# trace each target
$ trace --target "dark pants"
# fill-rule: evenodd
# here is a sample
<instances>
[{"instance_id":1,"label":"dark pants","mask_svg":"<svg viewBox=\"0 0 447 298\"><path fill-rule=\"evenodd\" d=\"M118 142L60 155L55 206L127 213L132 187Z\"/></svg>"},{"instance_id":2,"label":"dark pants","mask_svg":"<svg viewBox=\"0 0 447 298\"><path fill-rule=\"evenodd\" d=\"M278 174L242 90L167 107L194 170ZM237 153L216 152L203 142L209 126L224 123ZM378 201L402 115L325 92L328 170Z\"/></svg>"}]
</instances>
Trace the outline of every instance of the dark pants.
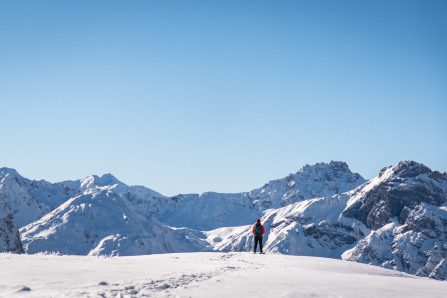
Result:
<instances>
[{"instance_id":1,"label":"dark pants","mask_svg":"<svg viewBox=\"0 0 447 298\"><path fill-rule=\"evenodd\" d=\"M255 253L257 249L257 245L259 241L260 252L262 252L262 237L263 239L262 235L255 235L254 238L254 251Z\"/></svg>"}]
</instances>

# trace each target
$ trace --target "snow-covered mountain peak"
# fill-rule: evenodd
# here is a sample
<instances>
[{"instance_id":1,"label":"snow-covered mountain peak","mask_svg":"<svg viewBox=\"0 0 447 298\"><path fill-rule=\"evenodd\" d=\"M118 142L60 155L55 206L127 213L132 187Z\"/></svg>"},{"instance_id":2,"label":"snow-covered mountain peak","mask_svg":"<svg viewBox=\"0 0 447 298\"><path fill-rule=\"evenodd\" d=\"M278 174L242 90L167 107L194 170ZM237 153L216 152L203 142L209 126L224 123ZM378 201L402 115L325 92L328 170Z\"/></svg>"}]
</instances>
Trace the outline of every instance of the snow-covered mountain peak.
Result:
<instances>
[{"instance_id":1,"label":"snow-covered mountain peak","mask_svg":"<svg viewBox=\"0 0 447 298\"><path fill-rule=\"evenodd\" d=\"M330 163L320 162L322 163L317 163L314 165L305 164L298 172L299 173L306 173L313 174L321 172L328 171L336 172L341 174L342 173L351 172L347 164L347 163L339 161L331 161Z\"/></svg>"},{"instance_id":2,"label":"snow-covered mountain peak","mask_svg":"<svg viewBox=\"0 0 447 298\"><path fill-rule=\"evenodd\" d=\"M370 229L376 230L388 223L395 217L399 217L402 223L408 214L407 208L412 209L421 203L425 203L437 206L439 206L447 202L447 174L441 174L438 172L432 172L429 168L422 164L412 161L402 161L395 165L382 169L378 177L372 179L367 183L359 188L348 202L347 207L343 212L343 216L357 219L364 223Z\"/></svg>"},{"instance_id":3,"label":"snow-covered mountain peak","mask_svg":"<svg viewBox=\"0 0 447 298\"><path fill-rule=\"evenodd\" d=\"M66 254L101 255L134 255L180 251L195 251L206 250L206 245L201 232L184 229L172 229L161 224L146 214L141 214L124 198L111 189L101 188L87 189L81 194L70 199L47 215L21 229L23 245L28 254L47 250Z\"/></svg>"},{"instance_id":4,"label":"snow-covered mountain peak","mask_svg":"<svg viewBox=\"0 0 447 298\"><path fill-rule=\"evenodd\" d=\"M198 194L179 195L168 200L162 200L155 205L149 205L148 212L155 215L161 222L173 227L185 227L204 230L210 230L227 226L238 226L252 223L261 216L263 211L274 208L278 208L302 201L314 198L328 197L354 189L366 181L359 174L351 172L346 164L342 162L332 162L328 163L320 163L312 166L308 166L294 174L291 174L284 178L272 180L262 187L249 192L228 194L209 192Z\"/></svg>"},{"instance_id":5,"label":"snow-covered mountain peak","mask_svg":"<svg viewBox=\"0 0 447 298\"><path fill-rule=\"evenodd\" d=\"M331 162L305 166L294 174L270 182L250 192L230 194L211 192L167 197L142 186L128 186L109 174L101 176L93 175L83 179L52 184L44 181L32 181L22 177L14 170L3 168L0 177L0 204L3 199L12 212L4 212L5 227L10 227L13 219L21 227L23 246L26 252L58 251L63 253L99 255L131 255L168 252L214 250L225 251L250 251L253 247L252 224L260 217L266 229L264 249L268 252L341 258L369 263L438 279L447 279L447 228L447 173L441 174L413 161L403 161L382 170L379 176L366 182L359 174L351 172L346 162ZM14 229L9 229L6 237L14 240Z\"/></svg>"},{"instance_id":6,"label":"snow-covered mountain peak","mask_svg":"<svg viewBox=\"0 0 447 298\"><path fill-rule=\"evenodd\" d=\"M129 187L128 186L120 181L115 177L112 174L108 173L110 174L105 174L101 176L93 175L87 177L83 179L82 178L80 182L81 184L80 189L83 190L100 187L115 187L119 191L122 189L126 189Z\"/></svg>"},{"instance_id":7,"label":"snow-covered mountain peak","mask_svg":"<svg viewBox=\"0 0 447 298\"><path fill-rule=\"evenodd\" d=\"M0 188L5 187L9 187L9 185L17 185L18 188L22 185L30 182L31 181L21 176L16 170L8 168L1 168L0 171Z\"/></svg>"},{"instance_id":8,"label":"snow-covered mountain peak","mask_svg":"<svg viewBox=\"0 0 447 298\"><path fill-rule=\"evenodd\" d=\"M345 162L333 161L329 163L318 163L314 165L306 165L294 174L291 174L285 178L270 181L261 191L265 192L269 185L287 184L289 188L292 187L301 187L306 186L304 188L315 187L314 183L327 185L332 184L336 184L340 188L339 190L333 189L333 194L322 194L322 196L332 195L336 193L347 191L352 189L366 181L360 174L351 172L348 166ZM315 195L311 195L309 198L318 197Z\"/></svg>"},{"instance_id":9,"label":"snow-covered mountain peak","mask_svg":"<svg viewBox=\"0 0 447 298\"><path fill-rule=\"evenodd\" d=\"M430 173L431 169L420 163L410 160L405 160L400 162L393 166L383 168L379 174L379 178L383 175L389 176L393 175L402 178L412 178L423 174Z\"/></svg>"},{"instance_id":10,"label":"snow-covered mountain peak","mask_svg":"<svg viewBox=\"0 0 447 298\"><path fill-rule=\"evenodd\" d=\"M411 160L404 160L406 161L401 161L395 165L382 168L378 176L370 180L359 188L354 191L356 195L352 197L348 205L354 203L357 199L366 195L367 193L380 186L387 183L391 185L398 186L402 189L406 185L410 183L414 186L426 183L435 183L437 187L446 190L444 191L447 195L447 173L441 173L437 171L432 171L431 169L424 165Z\"/></svg>"},{"instance_id":11,"label":"snow-covered mountain peak","mask_svg":"<svg viewBox=\"0 0 447 298\"><path fill-rule=\"evenodd\" d=\"M9 173L5 173L4 175L0 176L0 188L4 187L9 184L12 183L16 183L18 179L18 178L13 175Z\"/></svg>"},{"instance_id":12,"label":"snow-covered mountain peak","mask_svg":"<svg viewBox=\"0 0 447 298\"><path fill-rule=\"evenodd\" d=\"M0 168L0 178L4 178L8 174L14 177L23 178L15 169L5 167L1 167L3 168Z\"/></svg>"},{"instance_id":13,"label":"snow-covered mountain peak","mask_svg":"<svg viewBox=\"0 0 447 298\"><path fill-rule=\"evenodd\" d=\"M340 190L335 192L336 193L347 191L367 181L358 173L353 173L345 162L336 161L332 161L329 163L318 163L314 165L306 165L302 168L295 174L291 174L288 178L296 183L301 180L301 181L306 180L317 182L322 182L328 184L335 183L342 186ZM348 187L343 187L344 184Z\"/></svg>"}]
</instances>

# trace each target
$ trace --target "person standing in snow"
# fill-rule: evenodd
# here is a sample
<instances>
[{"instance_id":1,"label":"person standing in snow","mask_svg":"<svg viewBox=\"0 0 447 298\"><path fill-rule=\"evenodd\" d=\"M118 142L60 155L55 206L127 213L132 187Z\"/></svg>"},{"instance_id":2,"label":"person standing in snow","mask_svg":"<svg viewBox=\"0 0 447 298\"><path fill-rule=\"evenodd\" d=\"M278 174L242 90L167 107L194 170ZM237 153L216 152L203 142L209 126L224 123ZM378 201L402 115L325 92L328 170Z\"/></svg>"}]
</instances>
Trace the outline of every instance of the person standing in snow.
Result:
<instances>
[{"instance_id":1,"label":"person standing in snow","mask_svg":"<svg viewBox=\"0 0 447 298\"><path fill-rule=\"evenodd\" d=\"M254 253L256 253L257 247L259 241L260 253L264 253L262 251L262 243L263 235L265 232L265 230L262 224L261 223L260 219L258 219L256 224L253 227L252 233L254 234Z\"/></svg>"}]
</instances>

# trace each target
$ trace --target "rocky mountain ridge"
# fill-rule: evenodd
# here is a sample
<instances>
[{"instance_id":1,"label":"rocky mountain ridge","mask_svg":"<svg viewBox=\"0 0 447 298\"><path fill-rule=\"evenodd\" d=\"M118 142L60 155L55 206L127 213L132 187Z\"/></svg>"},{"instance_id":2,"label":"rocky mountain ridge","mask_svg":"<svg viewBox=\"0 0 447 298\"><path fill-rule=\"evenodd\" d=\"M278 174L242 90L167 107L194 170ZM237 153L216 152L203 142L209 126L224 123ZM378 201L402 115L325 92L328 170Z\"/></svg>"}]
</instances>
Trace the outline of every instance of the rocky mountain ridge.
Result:
<instances>
[{"instance_id":1,"label":"rocky mountain ridge","mask_svg":"<svg viewBox=\"0 0 447 298\"><path fill-rule=\"evenodd\" d=\"M0 252L24 253L23 249L18 228L15 222L12 214L10 211L9 207L4 200L3 201L0 196Z\"/></svg>"},{"instance_id":2,"label":"rocky mountain ridge","mask_svg":"<svg viewBox=\"0 0 447 298\"><path fill-rule=\"evenodd\" d=\"M447 280L447 202L447 174L439 173L413 161L402 161L381 171L377 177L366 182L359 174L352 173L346 164L341 162L321 163L304 167L299 171L284 178L271 181L260 188L249 192L233 194L206 193L200 194L189 194L167 197L142 186L128 186L109 174L53 184L43 181L29 181L10 169L0 169L0 199L6 203L22 225L20 231L25 252L57 251L66 254L115 255L132 255L156 253L194 251L250 251L253 246L251 226L256 218L261 217L267 231L264 240L266 252L338 258L377 265L392 269L443 280ZM37 219L27 223L28 215Z\"/></svg>"},{"instance_id":3,"label":"rocky mountain ridge","mask_svg":"<svg viewBox=\"0 0 447 298\"><path fill-rule=\"evenodd\" d=\"M264 214L262 220L266 228L265 247L266 251L288 254L338 258L381 266L387 268L446 281L447 273L447 175L432 171L423 165L410 161L402 161L396 165L382 170L379 176L350 191L329 197L311 199L295 203L281 208L268 210ZM216 250L227 251L249 251L253 246L253 241L249 226L216 229L207 233L208 240Z\"/></svg>"}]
</instances>

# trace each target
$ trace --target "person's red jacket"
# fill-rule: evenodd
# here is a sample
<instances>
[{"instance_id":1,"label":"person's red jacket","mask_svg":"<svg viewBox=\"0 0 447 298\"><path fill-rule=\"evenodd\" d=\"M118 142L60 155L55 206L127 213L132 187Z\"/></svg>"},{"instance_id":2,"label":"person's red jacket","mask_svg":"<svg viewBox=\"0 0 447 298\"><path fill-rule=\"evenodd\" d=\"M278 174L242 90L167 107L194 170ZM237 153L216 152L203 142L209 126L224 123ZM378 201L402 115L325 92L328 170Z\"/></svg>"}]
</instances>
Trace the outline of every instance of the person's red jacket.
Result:
<instances>
[{"instance_id":1,"label":"person's red jacket","mask_svg":"<svg viewBox=\"0 0 447 298\"><path fill-rule=\"evenodd\" d=\"M258 223L256 223L253 227L252 232L254 235L255 231L255 228ZM263 226L262 225L261 223L262 233L263 235L265 232L265 230Z\"/></svg>"}]
</instances>

